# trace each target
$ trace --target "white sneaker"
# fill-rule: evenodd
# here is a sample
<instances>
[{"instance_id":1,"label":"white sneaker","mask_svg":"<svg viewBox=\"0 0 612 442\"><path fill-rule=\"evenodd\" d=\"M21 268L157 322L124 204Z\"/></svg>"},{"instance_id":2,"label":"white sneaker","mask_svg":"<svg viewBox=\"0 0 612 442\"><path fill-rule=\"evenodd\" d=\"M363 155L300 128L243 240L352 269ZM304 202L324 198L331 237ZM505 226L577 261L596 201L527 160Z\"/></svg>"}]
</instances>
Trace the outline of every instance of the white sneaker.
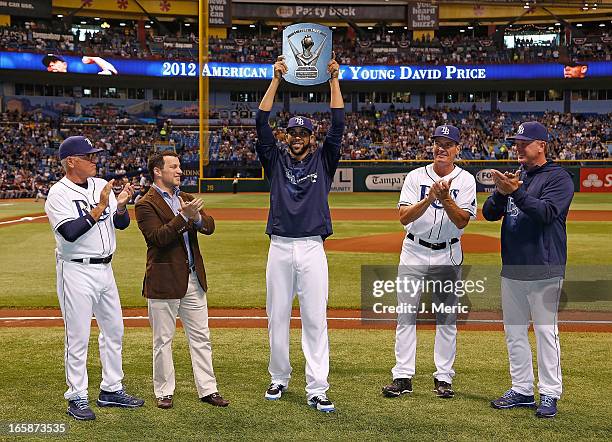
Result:
<instances>
[{"instance_id":1,"label":"white sneaker","mask_svg":"<svg viewBox=\"0 0 612 442\"><path fill-rule=\"evenodd\" d=\"M270 400L277 400L281 398L283 392L285 391L287 387L281 384L277 383L271 383L265 394L265 399Z\"/></svg>"},{"instance_id":2,"label":"white sneaker","mask_svg":"<svg viewBox=\"0 0 612 442\"><path fill-rule=\"evenodd\" d=\"M308 405L315 408L319 411L325 412L327 413L335 411L335 407L333 403L327 398L325 394L321 394L313 397L307 401Z\"/></svg>"}]
</instances>

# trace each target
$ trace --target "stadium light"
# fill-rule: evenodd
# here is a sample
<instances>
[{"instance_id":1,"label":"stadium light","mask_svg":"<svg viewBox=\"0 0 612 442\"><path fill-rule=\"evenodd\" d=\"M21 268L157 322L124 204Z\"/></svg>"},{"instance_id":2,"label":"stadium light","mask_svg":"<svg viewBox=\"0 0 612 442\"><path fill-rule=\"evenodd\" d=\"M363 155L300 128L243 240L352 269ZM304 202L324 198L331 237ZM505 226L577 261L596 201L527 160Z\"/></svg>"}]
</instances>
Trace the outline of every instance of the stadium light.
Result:
<instances>
[{"instance_id":1,"label":"stadium light","mask_svg":"<svg viewBox=\"0 0 612 442\"><path fill-rule=\"evenodd\" d=\"M79 22L84 25L87 24L87 23L88 22L84 21Z\"/></svg>"},{"instance_id":2,"label":"stadium light","mask_svg":"<svg viewBox=\"0 0 612 442\"><path fill-rule=\"evenodd\" d=\"M251 28L255 28L256 27L255 24L250 24L249 27Z\"/></svg>"},{"instance_id":3,"label":"stadium light","mask_svg":"<svg viewBox=\"0 0 612 442\"><path fill-rule=\"evenodd\" d=\"M576 27L580 27L584 26L580 23L576 24Z\"/></svg>"},{"instance_id":4,"label":"stadium light","mask_svg":"<svg viewBox=\"0 0 612 442\"><path fill-rule=\"evenodd\" d=\"M99 21L100 19L100 17L95 17L94 19L95 21Z\"/></svg>"},{"instance_id":5,"label":"stadium light","mask_svg":"<svg viewBox=\"0 0 612 442\"><path fill-rule=\"evenodd\" d=\"M465 29L460 29L460 33L464 33L465 31Z\"/></svg>"},{"instance_id":6,"label":"stadium light","mask_svg":"<svg viewBox=\"0 0 612 442\"><path fill-rule=\"evenodd\" d=\"M604 23L600 23L599 26L600 27L605 27L605 24Z\"/></svg>"},{"instance_id":7,"label":"stadium light","mask_svg":"<svg viewBox=\"0 0 612 442\"><path fill-rule=\"evenodd\" d=\"M236 26L232 26L231 29L233 30L237 30L237 27Z\"/></svg>"},{"instance_id":8,"label":"stadium light","mask_svg":"<svg viewBox=\"0 0 612 442\"><path fill-rule=\"evenodd\" d=\"M273 28L271 29L275 31L279 29L277 27L273 27ZM335 29L335 27L332 28Z\"/></svg>"},{"instance_id":9,"label":"stadium light","mask_svg":"<svg viewBox=\"0 0 612 442\"><path fill-rule=\"evenodd\" d=\"M369 30L373 30L373 27L372 26L368 26L367 29Z\"/></svg>"},{"instance_id":10,"label":"stadium light","mask_svg":"<svg viewBox=\"0 0 612 442\"><path fill-rule=\"evenodd\" d=\"M148 24L147 23L144 27L144 28L149 29L152 27Z\"/></svg>"},{"instance_id":11,"label":"stadium light","mask_svg":"<svg viewBox=\"0 0 612 442\"><path fill-rule=\"evenodd\" d=\"M468 26L467 28L468 30L472 30L475 28L472 26Z\"/></svg>"},{"instance_id":12,"label":"stadium light","mask_svg":"<svg viewBox=\"0 0 612 442\"><path fill-rule=\"evenodd\" d=\"M186 27L190 27L190 23L184 23L185 28Z\"/></svg>"},{"instance_id":13,"label":"stadium light","mask_svg":"<svg viewBox=\"0 0 612 442\"><path fill-rule=\"evenodd\" d=\"M63 18L63 15L62 14L58 14L57 17L58 18Z\"/></svg>"},{"instance_id":14,"label":"stadium light","mask_svg":"<svg viewBox=\"0 0 612 442\"><path fill-rule=\"evenodd\" d=\"M558 22L554 24L556 25L554 26L559 26L562 24Z\"/></svg>"},{"instance_id":15,"label":"stadium light","mask_svg":"<svg viewBox=\"0 0 612 442\"><path fill-rule=\"evenodd\" d=\"M127 25L123 22L122 22L118 24L120 25L118 26L122 26L123 27Z\"/></svg>"},{"instance_id":16,"label":"stadium light","mask_svg":"<svg viewBox=\"0 0 612 442\"><path fill-rule=\"evenodd\" d=\"M404 26L403 29L406 30L409 28L406 26Z\"/></svg>"}]
</instances>

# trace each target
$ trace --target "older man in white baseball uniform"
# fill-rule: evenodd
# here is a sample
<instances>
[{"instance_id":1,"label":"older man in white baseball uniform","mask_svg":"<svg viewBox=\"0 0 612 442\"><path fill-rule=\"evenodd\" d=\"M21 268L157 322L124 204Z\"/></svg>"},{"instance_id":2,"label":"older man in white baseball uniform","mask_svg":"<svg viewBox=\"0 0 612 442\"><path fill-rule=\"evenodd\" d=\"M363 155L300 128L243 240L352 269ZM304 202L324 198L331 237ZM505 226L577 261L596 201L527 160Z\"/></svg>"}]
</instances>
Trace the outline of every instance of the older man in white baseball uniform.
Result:
<instances>
[{"instance_id":1,"label":"older man in white baseball uniform","mask_svg":"<svg viewBox=\"0 0 612 442\"><path fill-rule=\"evenodd\" d=\"M68 388L64 395L68 402L67 413L78 420L94 420L95 416L88 403L88 381L86 365L91 323L93 313L100 328L99 343L100 359L102 366L102 380L97 405L133 408L143 406L144 400L128 395L123 388L122 351L123 325L119 296L111 265L111 261L116 248L115 228L126 229L131 221L126 206L132 194L132 187L127 183L116 198L112 191L113 179L109 182L96 177L96 154L102 149L95 149L89 139L81 136L74 136L66 139L59 148L59 156L66 175L51 187L45 207L56 241L57 292L65 327L65 369Z\"/></svg>"},{"instance_id":2,"label":"older man in white baseball uniform","mask_svg":"<svg viewBox=\"0 0 612 442\"><path fill-rule=\"evenodd\" d=\"M453 281L453 285L461 277L460 266L463 260L460 238L470 219L476 218L476 186L474 176L454 164L460 148L459 130L451 125L441 125L434 130L433 164L413 170L405 178L398 206L400 220L407 233L403 243L398 274L402 278L419 281ZM413 306L399 310L397 321L395 353L396 363L392 370L393 382L383 388L383 394L389 398L412 392L412 379L416 370L416 319L420 297L423 290L423 284L414 291L398 290L398 306ZM435 371L434 375L434 390L439 398L453 398L452 380L455 373L453 367L456 351L456 314L437 313L434 352ZM458 301L454 293L443 293L439 290L433 293L434 305L454 307Z\"/></svg>"}]
</instances>

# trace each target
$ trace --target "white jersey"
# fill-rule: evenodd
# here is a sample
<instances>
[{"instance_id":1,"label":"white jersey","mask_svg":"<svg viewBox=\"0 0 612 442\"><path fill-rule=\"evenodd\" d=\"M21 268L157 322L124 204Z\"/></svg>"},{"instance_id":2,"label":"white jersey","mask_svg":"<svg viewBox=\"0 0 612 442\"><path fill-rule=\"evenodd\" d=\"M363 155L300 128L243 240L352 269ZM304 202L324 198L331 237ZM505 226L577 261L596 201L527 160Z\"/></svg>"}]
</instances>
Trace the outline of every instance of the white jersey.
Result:
<instances>
[{"instance_id":1,"label":"white jersey","mask_svg":"<svg viewBox=\"0 0 612 442\"><path fill-rule=\"evenodd\" d=\"M476 197L476 184L474 176L462 168L455 166L451 173L444 177L438 176L433 169L433 164L410 171L404 181L398 206L415 204L428 196L430 188L435 182L443 179L447 181L453 178L450 188L450 196L460 208L470 213L471 219L475 219L477 210ZM434 243L448 241L453 238L458 238L463 234L463 229L459 229L449 218L440 202L436 199L427 209L421 217L405 226L405 230L415 236Z\"/></svg>"},{"instance_id":2,"label":"white jersey","mask_svg":"<svg viewBox=\"0 0 612 442\"><path fill-rule=\"evenodd\" d=\"M114 253L116 248L115 230L113 222L113 217L117 209L116 196L111 191L109 197L109 205L95 225L89 230L73 242L67 242L58 231L58 228L65 223L83 216L96 207L99 201L101 191L108 182L100 178L87 178L87 190L72 182L65 177L51 187L45 206L45 210L56 238L56 251L59 257L64 260L69 260L77 258L101 258L106 257Z\"/></svg>"}]
</instances>

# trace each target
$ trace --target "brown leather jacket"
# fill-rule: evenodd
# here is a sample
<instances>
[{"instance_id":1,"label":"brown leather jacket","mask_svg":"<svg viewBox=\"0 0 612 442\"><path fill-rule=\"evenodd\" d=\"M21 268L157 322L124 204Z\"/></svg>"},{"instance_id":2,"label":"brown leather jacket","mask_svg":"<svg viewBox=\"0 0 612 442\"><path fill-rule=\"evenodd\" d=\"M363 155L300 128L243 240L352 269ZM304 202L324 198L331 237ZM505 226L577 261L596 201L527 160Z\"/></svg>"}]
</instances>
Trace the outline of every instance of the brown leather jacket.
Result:
<instances>
[{"instance_id":1,"label":"brown leather jacket","mask_svg":"<svg viewBox=\"0 0 612 442\"><path fill-rule=\"evenodd\" d=\"M213 233L215 229L214 219L201 210L202 222L202 227L198 230L192 221L185 221L181 215L174 215L171 209L163 198L155 188L151 188L144 197L139 200L135 208L137 222L147 244L147 257L146 270L142 292L144 297L154 299L179 299L185 296L188 285L189 272L187 252L183 238L183 234L187 229L197 275L202 288L207 291L207 284L205 270L197 239L197 232L209 235ZM179 195L185 202L195 199L192 195L180 191Z\"/></svg>"}]
</instances>

